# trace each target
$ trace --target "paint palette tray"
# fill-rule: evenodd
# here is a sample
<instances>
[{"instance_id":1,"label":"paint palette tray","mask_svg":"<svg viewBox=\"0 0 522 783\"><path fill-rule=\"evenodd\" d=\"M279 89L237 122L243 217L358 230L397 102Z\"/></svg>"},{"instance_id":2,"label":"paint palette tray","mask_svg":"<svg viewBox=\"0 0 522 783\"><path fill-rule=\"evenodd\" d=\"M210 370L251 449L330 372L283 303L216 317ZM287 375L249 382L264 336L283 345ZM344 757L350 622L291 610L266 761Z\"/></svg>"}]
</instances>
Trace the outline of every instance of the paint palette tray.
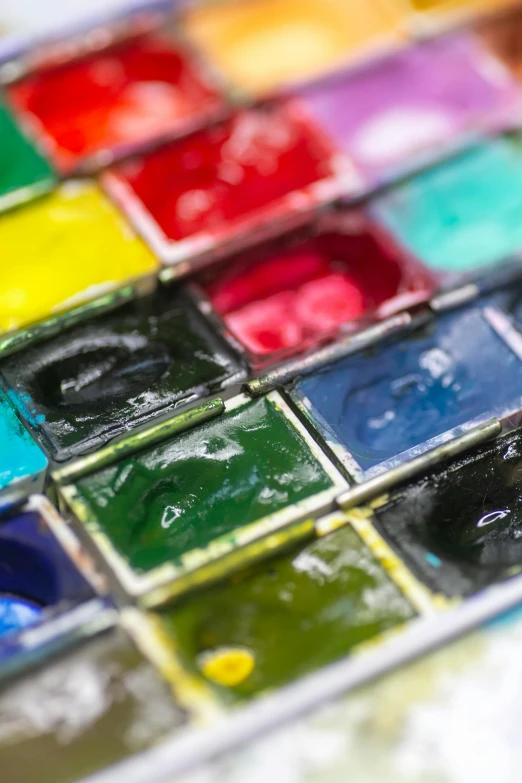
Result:
<instances>
[{"instance_id":1,"label":"paint palette tray","mask_svg":"<svg viewBox=\"0 0 522 783\"><path fill-rule=\"evenodd\" d=\"M519 743L522 622L514 609L522 603L522 232L522 163L521 4L490 0L142 0L70 0L67 10L8 1L0 15L0 453L0 768L7 783L102 783L182 780L186 783L268 780L474 783L482 779L513 783L520 767Z\"/></svg>"}]
</instances>

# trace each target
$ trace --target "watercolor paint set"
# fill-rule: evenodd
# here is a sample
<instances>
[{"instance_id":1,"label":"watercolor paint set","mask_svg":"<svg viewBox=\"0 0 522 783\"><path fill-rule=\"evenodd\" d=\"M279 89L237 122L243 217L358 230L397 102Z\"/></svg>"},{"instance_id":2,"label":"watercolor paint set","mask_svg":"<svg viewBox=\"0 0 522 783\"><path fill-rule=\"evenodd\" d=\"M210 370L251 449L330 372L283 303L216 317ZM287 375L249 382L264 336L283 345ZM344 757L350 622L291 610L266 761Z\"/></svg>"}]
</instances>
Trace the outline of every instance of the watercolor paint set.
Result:
<instances>
[{"instance_id":1,"label":"watercolor paint set","mask_svg":"<svg viewBox=\"0 0 522 783\"><path fill-rule=\"evenodd\" d=\"M519 645L518 631L492 631L522 600L522 6L505 0L243 0L72 2L61 13L27 0L0 9L0 768L5 782L96 783L156 781L253 780L260 738L304 732L289 760L277 753L273 775L263 759L263 779L298 780L311 723L324 707L336 705L347 733L359 726L346 705L369 682L368 704L380 704L379 677L403 678L412 691L432 649L506 635L506 650ZM378 719L368 713L364 778L354 755L342 762L342 779L399 782L392 763L376 771L372 742L384 758ZM477 777L452 777L444 771L440 783L464 783ZM409 781L431 783L430 779L411 767Z\"/></svg>"}]
</instances>

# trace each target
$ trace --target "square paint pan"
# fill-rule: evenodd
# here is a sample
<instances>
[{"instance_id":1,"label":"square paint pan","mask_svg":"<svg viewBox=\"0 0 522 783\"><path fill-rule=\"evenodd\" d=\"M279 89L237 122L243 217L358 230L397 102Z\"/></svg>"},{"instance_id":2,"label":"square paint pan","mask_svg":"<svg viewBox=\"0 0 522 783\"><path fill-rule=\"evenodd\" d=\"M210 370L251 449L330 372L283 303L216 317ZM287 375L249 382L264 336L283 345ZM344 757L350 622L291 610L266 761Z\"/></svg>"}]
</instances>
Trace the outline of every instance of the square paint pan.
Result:
<instances>
[{"instance_id":1,"label":"square paint pan","mask_svg":"<svg viewBox=\"0 0 522 783\"><path fill-rule=\"evenodd\" d=\"M101 183L168 269L163 272L164 279L180 276L225 254L254 244L267 236L274 236L303 223L319 208L330 203L342 193L354 193L359 186L359 180L351 164L342 156L335 154L329 143L302 114L291 101L237 112L229 121L207 129L141 157L121 163L102 175Z\"/></svg>"},{"instance_id":2,"label":"square paint pan","mask_svg":"<svg viewBox=\"0 0 522 783\"><path fill-rule=\"evenodd\" d=\"M174 288L163 288L151 295L133 300L116 309L77 325L54 337L0 361L0 373L10 400L51 458L57 462L97 449L115 437L166 414L174 409L215 393L245 377L243 367L225 341L216 334L186 296Z\"/></svg>"},{"instance_id":3,"label":"square paint pan","mask_svg":"<svg viewBox=\"0 0 522 783\"><path fill-rule=\"evenodd\" d=\"M160 603L208 579L210 571L227 567L227 560L234 561L238 551L326 511L347 484L279 394L275 392L254 402L241 394L227 401L214 400L133 436L55 473L61 498L79 521L78 529L94 546L117 589L147 605Z\"/></svg>"},{"instance_id":4,"label":"square paint pan","mask_svg":"<svg viewBox=\"0 0 522 783\"><path fill-rule=\"evenodd\" d=\"M20 209L13 210L0 217L0 242L4 255L0 269L0 350L14 350L17 345L29 341L16 333L41 321L53 320L50 330L56 327L54 320L59 314L74 310L96 299L127 287L126 296L133 292L148 292L156 288L158 265L156 259L94 182L78 182L70 181L50 194Z\"/></svg>"},{"instance_id":5,"label":"square paint pan","mask_svg":"<svg viewBox=\"0 0 522 783\"><path fill-rule=\"evenodd\" d=\"M522 225L519 219L522 208L522 141L519 134L512 134L479 144L391 188L370 202L369 216L404 251L414 256L438 277L440 289L446 290L485 279L506 269L516 272L519 267L522 247Z\"/></svg>"},{"instance_id":6,"label":"square paint pan","mask_svg":"<svg viewBox=\"0 0 522 783\"><path fill-rule=\"evenodd\" d=\"M182 31L229 84L231 89L241 95L265 96L324 75L346 65L380 55L400 45L403 40L401 25L403 14L399 6L384 0L363 4L355 0L253 0L247 3L229 0L225 2L195 5L181 12Z\"/></svg>"},{"instance_id":7,"label":"square paint pan","mask_svg":"<svg viewBox=\"0 0 522 783\"><path fill-rule=\"evenodd\" d=\"M95 776L121 773L106 769L120 762L124 762L183 731L188 721L187 712L176 700L169 685L162 679L121 627L114 627L87 640L79 647L40 668L28 676L8 683L0 694L0 707L3 729L0 741L0 759L5 780L22 780L26 783L37 783L43 779L57 783L70 783Z\"/></svg>"},{"instance_id":8,"label":"square paint pan","mask_svg":"<svg viewBox=\"0 0 522 783\"><path fill-rule=\"evenodd\" d=\"M466 308L441 314L438 318L413 331L400 342L384 343L358 355L350 356L296 381L291 396L300 409L318 431L350 476L358 482L365 481L404 464L462 435L494 418L515 422L520 420L522 363L515 349L521 336L515 335L491 300L485 298Z\"/></svg>"},{"instance_id":9,"label":"square paint pan","mask_svg":"<svg viewBox=\"0 0 522 783\"><path fill-rule=\"evenodd\" d=\"M424 611L428 593L411 578L376 533L372 543L378 554L370 548L344 515L336 512L316 522L316 536L307 542L295 543L286 551L273 553L269 560L239 570L231 577L184 598L154 615L158 630L144 638L146 646L163 648L165 656L174 656L192 676L200 677L225 704L244 701L288 684L346 655L355 654L367 644L394 633L418 615L417 602Z\"/></svg>"},{"instance_id":10,"label":"square paint pan","mask_svg":"<svg viewBox=\"0 0 522 783\"><path fill-rule=\"evenodd\" d=\"M103 582L90 565L88 559L81 556L65 525L47 499L42 496L32 496L25 505L5 510L0 517L0 681L42 661L46 656L51 655L112 624L114 613L104 601L96 598L94 586L103 588ZM81 572L63 545L75 553L75 560L82 561L83 567Z\"/></svg>"},{"instance_id":11,"label":"square paint pan","mask_svg":"<svg viewBox=\"0 0 522 783\"><path fill-rule=\"evenodd\" d=\"M423 268L410 258L395 253L391 243L383 244L360 212L346 209L320 215L306 226L280 239L267 241L256 248L239 254L196 278L190 289L201 310L246 357L252 367L261 368L311 350L342 335L355 334L403 310L415 307L431 298L436 281Z\"/></svg>"},{"instance_id":12,"label":"square paint pan","mask_svg":"<svg viewBox=\"0 0 522 783\"><path fill-rule=\"evenodd\" d=\"M5 394L0 389L0 508L32 493L41 492L44 486L48 465L48 459L23 425Z\"/></svg>"},{"instance_id":13,"label":"square paint pan","mask_svg":"<svg viewBox=\"0 0 522 783\"><path fill-rule=\"evenodd\" d=\"M186 135L225 115L227 111L217 88L197 59L186 47L166 30L155 30L119 42L76 59L40 67L6 88L7 97L21 122L46 151L56 167L63 175L90 172L125 156L166 140Z\"/></svg>"},{"instance_id":14,"label":"square paint pan","mask_svg":"<svg viewBox=\"0 0 522 783\"><path fill-rule=\"evenodd\" d=\"M522 441L519 429L437 470L419 481L409 483L396 492L374 511L377 528L420 581L433 590L451 598L468 596L522 571L522 554L520 472L522 468Z\"/></svg>"},{"instance_id":15,"label":"square paint pan","mask_svg":"<svg viewBox=\"0 0 522 783\"><path fill-rule=\"evenodd\" d=\"M516 81L473 35L461 34L429 40L352 72L339 75L327 82L300 91L299 98L302 108L332 141L339 151L346 153L361 173L369 190L388 184L469 143L485 132L508 128L518 124L522 115L522 92Z\"/></svg>"},{"instance_id":16,"label":"square paint pan","mask_svg":"<svg viewBox=\"0 0 522 783\"><path fill-rule=\"evenodd\" d=\"M2 140L0 155L0 212L36 198L52 189L56 182L56 178L51 166L37 148L24 134L4 102L0 100L0 133Z\"/></svg>"}]
</instances>

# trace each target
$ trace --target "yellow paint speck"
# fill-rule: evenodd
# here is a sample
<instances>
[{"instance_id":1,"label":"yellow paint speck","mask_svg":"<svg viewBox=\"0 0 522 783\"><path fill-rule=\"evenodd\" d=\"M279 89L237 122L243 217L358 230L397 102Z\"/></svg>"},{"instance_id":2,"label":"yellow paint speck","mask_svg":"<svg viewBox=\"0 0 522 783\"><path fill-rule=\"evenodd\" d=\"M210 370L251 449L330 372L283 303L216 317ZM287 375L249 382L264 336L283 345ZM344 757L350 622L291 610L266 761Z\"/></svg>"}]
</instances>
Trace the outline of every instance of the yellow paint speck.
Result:
<instances>
[{"instance_id":1,"label":"yellow paint speck","mask_svg":"<svg viewBox=\"0 0 522 783\"><path fill-rule=\"evenodd\" d=\"M74 306L91 300L100 294L117 288L129 281L156 272L158 264L152 253L127 225L119 213L94 182L71 183L60 188L52 194L23 207L0 216L0 245L2 252L0 267L0 333L21 328Z\"/></svg>"},{"instance_id":2,"label":"yellow paint speck","mask_svg":"<svg viewBox=\"0 0 522 783\"><path fill-rule=\"evenodd\" d=\"M228 687L234 687L245 681L250 675L254 669L255 665L255 658L252 652L247 649L238 647L223 647L212 651L206 652L201 656L200 663L200 667L202 672L206 678L220 685Z\"/></svg>"}]
</instances>

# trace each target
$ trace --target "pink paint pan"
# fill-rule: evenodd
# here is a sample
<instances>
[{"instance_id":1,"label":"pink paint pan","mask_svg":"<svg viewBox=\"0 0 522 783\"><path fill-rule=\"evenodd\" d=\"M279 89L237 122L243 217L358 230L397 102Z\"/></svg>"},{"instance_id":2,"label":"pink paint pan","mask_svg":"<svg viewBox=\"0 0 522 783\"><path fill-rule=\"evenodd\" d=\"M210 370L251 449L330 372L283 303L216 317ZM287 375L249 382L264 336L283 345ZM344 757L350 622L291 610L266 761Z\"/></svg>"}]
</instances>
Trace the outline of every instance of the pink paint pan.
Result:
<instances>
[{"instance_id":1,"label":"pink paint pan","mask_svg":"<svg viewBox=\"0 0 522 783\"><path fill-rule=\"evenodd\" d=\"M218 267L201 274L191 285L192 293L204 315L212 318L236 349L244 354L253 367L262 368L294 355L308 351L339 336L358 332L398 313L428 301L434 292L435 281L428 271L381 238L361 213L347 209L321 216L306 228L295 231L283 239L269 241L257 248L237 255Z\"/></svg>"}]
</instances>

